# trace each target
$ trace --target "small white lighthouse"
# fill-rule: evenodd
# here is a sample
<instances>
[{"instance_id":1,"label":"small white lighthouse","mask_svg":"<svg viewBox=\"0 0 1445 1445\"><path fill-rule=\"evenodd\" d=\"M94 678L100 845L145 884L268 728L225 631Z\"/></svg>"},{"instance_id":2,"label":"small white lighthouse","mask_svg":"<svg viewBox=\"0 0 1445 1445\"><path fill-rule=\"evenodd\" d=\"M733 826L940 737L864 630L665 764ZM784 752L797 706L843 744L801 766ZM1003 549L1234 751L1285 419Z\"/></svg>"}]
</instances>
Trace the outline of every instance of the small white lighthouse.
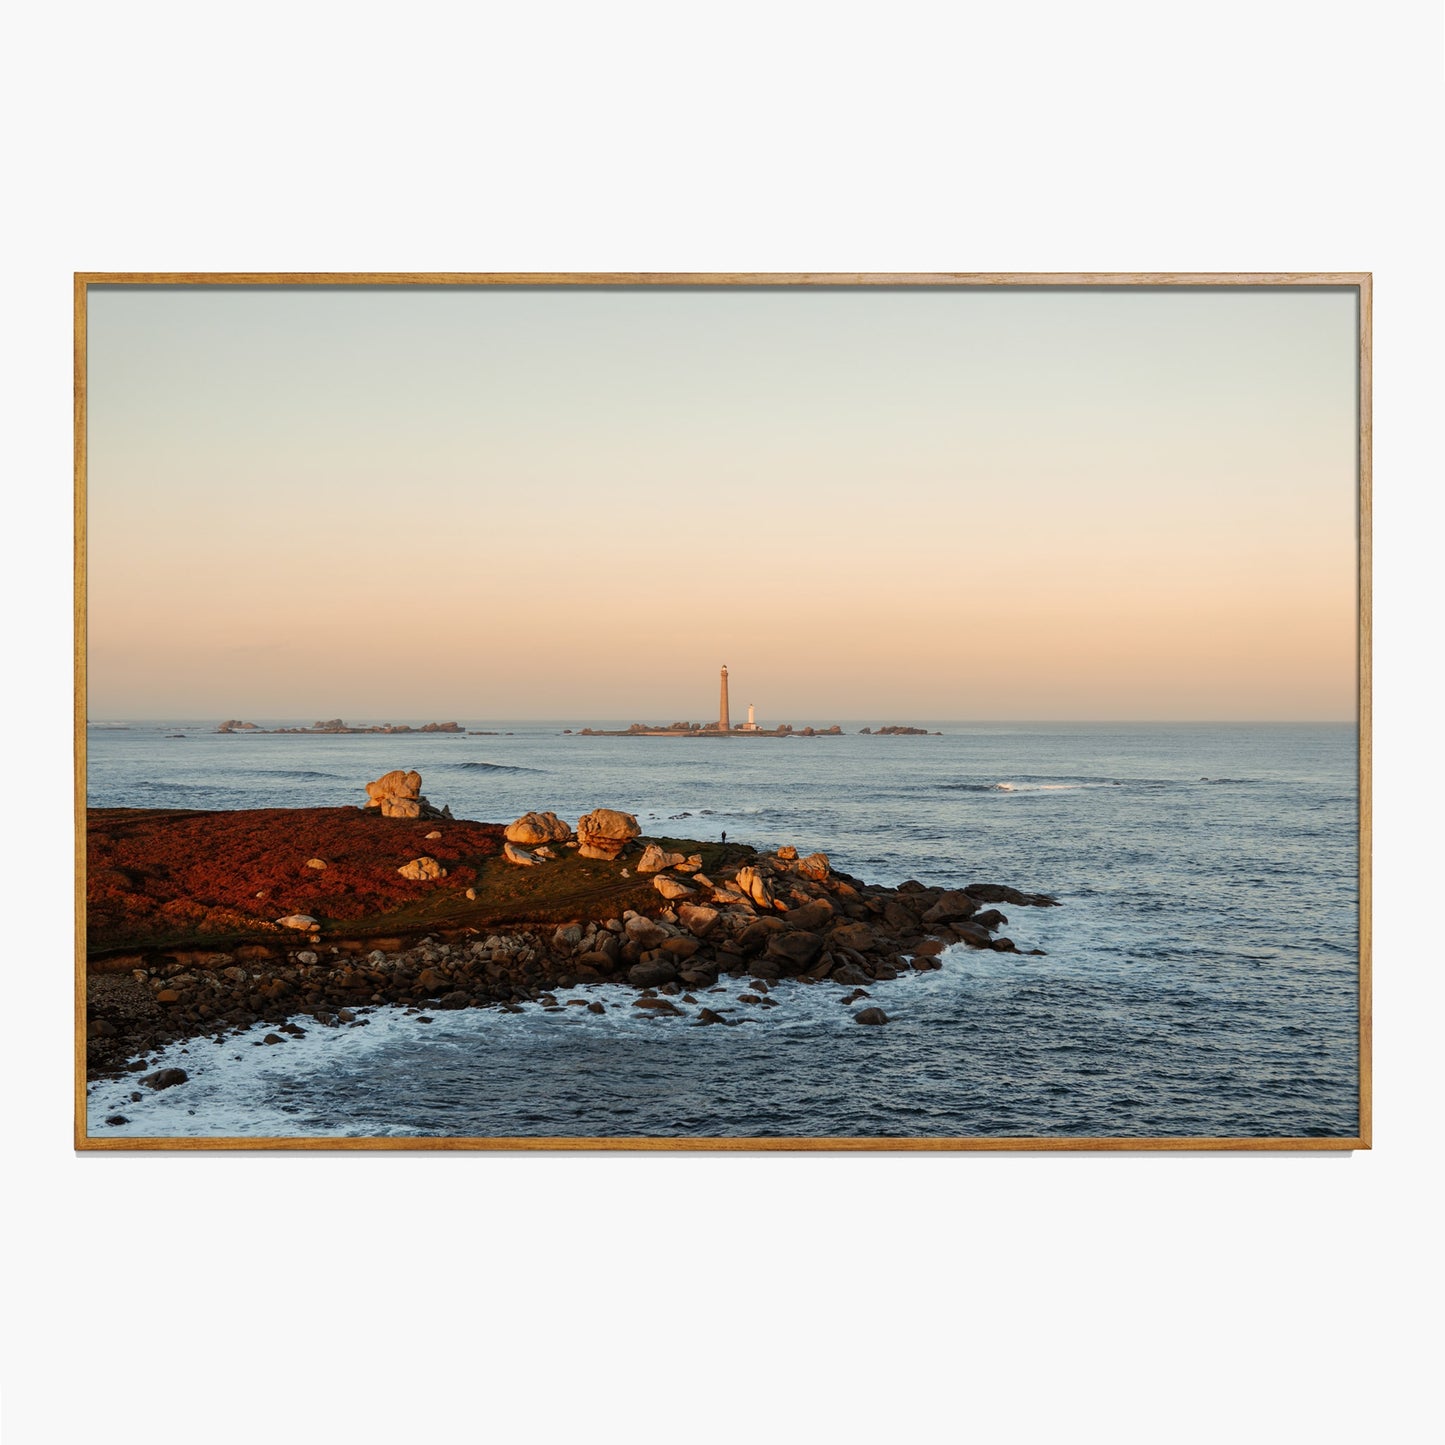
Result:
<instances>
[{"instance_id":1,"label":"small white lighthouse","mask_svg":"<svg viewBox=\"0 0 1445 1445\"><path fill-rule=\"evenodd\" d=\"M751 731L757 730L757 726L755 718L755 705L750 703L748 706L748 714L746 726L746 730Z\"/></svg>"}]
</instances>

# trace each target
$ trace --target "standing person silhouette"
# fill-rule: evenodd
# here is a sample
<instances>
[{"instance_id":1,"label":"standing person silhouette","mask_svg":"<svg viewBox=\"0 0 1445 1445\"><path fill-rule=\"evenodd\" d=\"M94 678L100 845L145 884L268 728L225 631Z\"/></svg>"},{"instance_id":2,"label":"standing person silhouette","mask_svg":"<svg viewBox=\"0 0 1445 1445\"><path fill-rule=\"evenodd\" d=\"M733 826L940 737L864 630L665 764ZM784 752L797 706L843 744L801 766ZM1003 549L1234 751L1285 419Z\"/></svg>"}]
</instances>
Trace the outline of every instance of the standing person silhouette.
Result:
<instances>
[{"instance_id":1,"label":"standing person silhouette","mask_svg":"<svg viewBox=\"0 0 1445 1445\"><path fill-rule=\"evenodd\" d=\"M721 842L725 845L727 835L725 829L721 834Z\"/></svg>"}]
</instances>

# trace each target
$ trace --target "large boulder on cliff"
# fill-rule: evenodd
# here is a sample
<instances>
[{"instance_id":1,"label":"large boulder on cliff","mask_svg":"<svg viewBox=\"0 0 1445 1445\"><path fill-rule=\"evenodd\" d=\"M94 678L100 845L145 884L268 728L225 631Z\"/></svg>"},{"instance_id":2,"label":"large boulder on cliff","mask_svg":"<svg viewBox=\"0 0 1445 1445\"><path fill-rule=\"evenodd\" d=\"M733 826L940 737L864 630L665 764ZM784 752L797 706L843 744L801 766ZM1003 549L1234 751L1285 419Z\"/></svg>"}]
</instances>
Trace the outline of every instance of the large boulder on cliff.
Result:
<instances>
[{"instance_id":1,"label":"large boulder on cliff","mask_svg":"<svg viewBox=\"0 0 1445 1445\"><path fill-rule=\"evenodd\" d=\"M379 811L383 817L409 819L451 819L449 809L437 809L420 792L422 778L418 772L395 769L365 786L369 801L361 806L368 811Z\"/></svg>"},{"instance_id":2,"label":"large boulder on cliff","mask_svg":"<svg viewBox=\"0 0 1445 1445\"><path fill-rule=\"evenodd\" d=\"M532 812L523 815L505 828L504 837L508 842L527 846L566 841L571 837L571 827L553 812Z\"/></svg>"},{"instance_id":3,"label":"large boulder on cliff","mask_svg":"<svg viewBox=\"0 0 1445 1445\"><path fill-rule=\"evenodd\" d=\"M365 785L368 798L367 808L379 808L383 817L417 818L421 817L420 796L421 778L419 772L396 769Z\"/></svg>"},{"instance_id":4,"label":"large boulder on cliff","mask_svg":"<svg viewBox=\"0 0 1445 1445\"><path fill-rule=\"evenodd\" d=\"M687 864L689 860L683 854L666 852L657 843L649 843L634 867L638 874L658 873L665 869ZM698 862L700 867L701 860L699 855Z\"/></svg>"},{"instance_id":5,"label":"large boulder on cliff","mask_svg":"<svg viewBox=\"0 0 1445 1445\"><path fill-rule=\"evenodd\" d=\"M447 871L436 859L428 856L421 856L403 865L396 870L401 876L414 881L431 881L446 877Z\"/></svg>"},{"instance_id":6,"label":"large boulder on cliff","mask_svg":"<svg viewBox=\"0 0 1445 1445\"><path fill-rule=\"evenodd\" d=\"M635 816L612 809L600 808L580 817L578 824L579 857L610 860L616 859L632 839L640 835L641 829Z\"/></svg>"}]
</instances>

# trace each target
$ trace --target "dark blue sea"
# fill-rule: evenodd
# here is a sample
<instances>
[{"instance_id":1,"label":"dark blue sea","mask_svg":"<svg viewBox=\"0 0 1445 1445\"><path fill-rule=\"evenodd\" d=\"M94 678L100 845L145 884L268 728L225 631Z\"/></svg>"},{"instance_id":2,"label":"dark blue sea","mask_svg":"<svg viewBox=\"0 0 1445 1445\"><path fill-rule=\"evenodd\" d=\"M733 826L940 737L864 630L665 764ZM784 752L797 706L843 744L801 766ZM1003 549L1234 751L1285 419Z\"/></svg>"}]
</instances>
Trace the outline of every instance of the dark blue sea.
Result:
<instances>
[{"instance_id":1,"label":"dark blue sea","mask_svg":"<svg viewBox=\"0 0 1445 1445\"><path fill-rule=\"evenodd\" d=\"M442 1012L428 1025L398 1009L374 1009L365 1028L312 1029L283 1048L251 1049L249 1037L175 1045L157 1059L185 1067L191 1082L132 1104L129 1080L91 1087L92 1132L114 1135L783 1136L1353 1136L1357 1131L1358 1045L1357 733L1353 725L926 724L943 736L861 736L850 722L843 737L709 740L568 737L563 723L475 721L498 736L217 736L214 722L94 725L88 731L90 805L220 809L362 803L364 783L395 767L418 769L425 794L460 817L505 822L530 809L553 809L569 820L599 805L637 813L646 831L825 851L840 870L886 884L998 882L1058 896L1060 909L1009 908L1006 934L1041 958L951 948L942 969L871 987L891 1021L883 1028L857 1027L839 985L782 982L750 1027L697 1028L684 1018L639 1017L629 989L592 986L609 1011ZM115 1130L101 1121L120 1110L131 1122Z\"/></svg>"}]
</instances>

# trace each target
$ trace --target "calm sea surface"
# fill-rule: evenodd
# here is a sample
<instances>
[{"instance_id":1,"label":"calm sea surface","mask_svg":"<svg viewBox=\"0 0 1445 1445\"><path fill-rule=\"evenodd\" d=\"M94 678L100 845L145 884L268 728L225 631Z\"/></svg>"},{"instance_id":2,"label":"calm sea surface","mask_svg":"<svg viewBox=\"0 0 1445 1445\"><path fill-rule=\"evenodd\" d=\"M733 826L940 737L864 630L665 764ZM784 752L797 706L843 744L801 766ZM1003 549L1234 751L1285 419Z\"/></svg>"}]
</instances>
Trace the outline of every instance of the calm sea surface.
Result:
<instances>
[{"instance_id":1,"label":"calm sea surface","mask_svg":"<svg viewBox=\"0 0 1445 1445\"><path fill-rule=\"evenodd\" d=\"M528 809L553 809L570 820L598 805L637 813L645 831L824 850L841 870L883 883L1002 882L1059 896L1058 910L1009 909L1008 935L1043 958L950 949L941 969L870 989L893 1021L881 1029L856 1026L837 986L782 983L752 1026L695 1028L686 1019L639 1017L629 989L592 987L609 1012L440 1013L427 1025L399 1010L375 1009L366 1028L311 1030L284 1048L251 1048L249 1037L171 1047L161 1061L185 1066L191 1082L132 1104L130 1080L92 1087L92 1132L108 1134L527 1135L1353 1135L1357 1130L1357 757L1354 725L927 724L943 737L858 736L781 740L606 739L562 735L562 723L472 722L506 736L220 736L211 721L89 729L90 805L221 809L361 803L365 782L394 767L418 769L425 794L460 817L507 822ZM109 1129L102 1120L118 1110L131 1122Z\"/></svg>"}]
</instances>

